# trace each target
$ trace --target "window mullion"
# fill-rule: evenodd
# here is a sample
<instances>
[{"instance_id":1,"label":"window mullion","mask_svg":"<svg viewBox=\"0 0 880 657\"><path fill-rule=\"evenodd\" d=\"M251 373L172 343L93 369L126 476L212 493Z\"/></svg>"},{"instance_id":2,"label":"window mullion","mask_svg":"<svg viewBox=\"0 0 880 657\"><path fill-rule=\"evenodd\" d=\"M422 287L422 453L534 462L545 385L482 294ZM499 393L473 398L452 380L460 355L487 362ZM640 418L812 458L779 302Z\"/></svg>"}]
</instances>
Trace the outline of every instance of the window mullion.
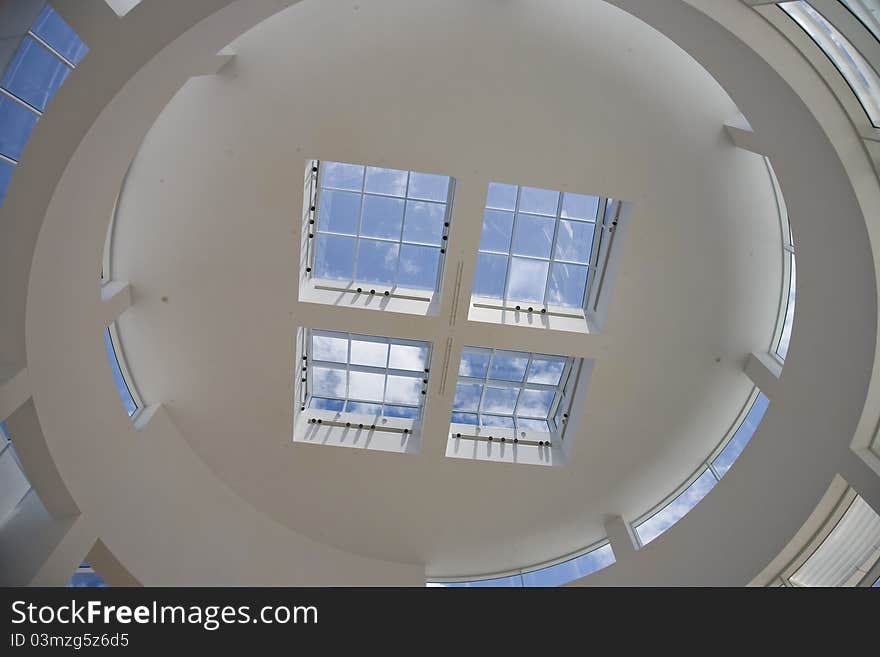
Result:
<instances>
[{"instance_id":1,"label":"window mullion","mask_svg":"<svg viewBox=\"0 0 880 657\"><path fill-rule=\"evenodd\" d=\"M363 210L364 204L365 189L366 167L364 167L362 178L360 194L360 200L356 233L356 244L352 283L357 282L359 273L358 266L360 248L362 239L361 235Z\"/></svg>"},{"instance_id":2,"label":"window mullion","mask_svg":"<svg viewBox=\"0 0 880 657\"><path fill-rule=\"evenodd\" d=\"M559 226L564 199L565 192L560 192L558 202L556 214L554 221L554 229L551 244L550 256L544 290L542 298L542 305L547 308L548 302L548 296L551 278L552 278L553 265L555 261L555 254L558 236Z\"/></svg>"},{"instance_id":3,"label":"window mullion","mask_svg":"<svg viewBox=\"0 0 880 657\"><path fill-rule=\"evenodd\" d=\"M597 271L599 253L605 228L605 216L608 210L608 199L605 197L600 197L600 202L594 224L594 233L591 248L590 256L588 260L588 279L585 288L583 307L586 313L590 297L591 289L594 284Z\"/></svg>"},{"instance_id":4,"label":"window mullion","mask_svg":"<svg viewBox=\"0 0 880 657\"><path fill-rule=\"evenodd\" d=\"M502 303L506 306L509 300L508 292L508 288L510 276L510 271L512 266L513 248L518 220L522 186L517 186L516 200L515 201L514 215L511 232L511 238L507 256L507 266L505 276ZM485 222L485 215L483 220Z\"/></svg>"},{"instance_id":5,"label":"window mullion","mask_svg":"<svg viewBox=\"0 0 880 657\"><path fill-rule=\"evenodd\" d=\"M77 67L74 64L42 38L29 29L27 35L31 37L68 67L71 71Z\"/></svg>"},{"instance_id":6,"label":"window mullion","mask_svg":"<svg viewBox=\"0 0 880 657\"><path fill-rule=\"evenodd\" d=\"M39 117L41 117L43 113L38 109L26 101L20 98L10 91L3 87L0 87L0 93L23 107Z\"/></svg>"}]
</instances>

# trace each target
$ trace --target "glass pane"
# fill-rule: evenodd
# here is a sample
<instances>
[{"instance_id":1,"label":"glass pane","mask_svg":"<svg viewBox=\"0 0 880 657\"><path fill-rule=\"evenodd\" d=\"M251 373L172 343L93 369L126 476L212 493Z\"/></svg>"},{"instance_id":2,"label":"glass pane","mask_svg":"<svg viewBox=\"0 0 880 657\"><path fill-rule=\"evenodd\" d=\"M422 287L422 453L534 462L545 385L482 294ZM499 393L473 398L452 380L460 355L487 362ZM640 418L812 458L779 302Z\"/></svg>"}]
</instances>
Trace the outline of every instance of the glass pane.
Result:
<instances>
[{"instance_id":1,"label":"glass pane","mask_svg":"<svg viewBox=\"0 0 880 657\"><path fill-rule=\"evenodd\" d=\"M543 303L544 291L546 283L549 263L544 261L512 257L510 264L510 271L508 284L507 297L512 300L528 303Z\"/></svg>"},{"instance_id":2,"label":"glass pane","mask_svg":"<svg viewBox=\"0 0 880 657\"><path fill-rule=\"evenodd\" d=\"M523 587L521 575L514 575L508 577L485 580L478 580L466 582L441 583L436 585L438 586L454 588L459 587Z\"/></svg>"},{"instance_id":3,"label":"glass pane","mask_svg":"<svg viewBox=\"0 0 880 657\"><path fill-rule=\"evenodd\" d=\"M789 285L789 291L786 309L779 344L776 350L777 354L784 360L787 356L787 352L789 347L793 325L793 318L795 310L796 292L796 260L794 254L790 254L790 265L791 269Z\"/></svg>"},{"instance_id":4,"label":"glass pane","mask_svg":"<svg viewBox=\"0 0 880 657\"><path fill-rule=\"evenodd\" d=\"M829 587L851 586L864 578L874 565L880 545L880 518L868 504L857 495L834 528L805 562L790 578L790 582L796 586Z\"/></svg>"},{"instance_id":5,"label":"glass pane","mask_svg":"<svg viewBox=\"0 0 880 657\"><path fill-rule=\"evenodd\" d=\"M877 0L841 0L842 3L847 6L872 33L876 39L880 40L880 2Z\"/></svg>"},{"instance_id":6,"label":"glass pane","mask_svg":"<svg viewBox=\"0 0 880 657\"><path fill-rule=\"evenodd\" d=\"M346 375L345 370L335 369L320 367L313 367L312 372L312 394L319 396L341 398L346 398Z\"/></svg>"},{"instance_id":7,"label":"glass pane","mask_svg":"<svg viewBox=\"0 0 880 657\"><path fill-rule=\"evenodd\" d=\"M325 410L338 412L342 412L344 405L344 400L338 399L330 399L326 398L312 397L309 404L310 408L318 410Z\"/></svg>"},{"instance_id":8,"label":"glass pane","mask_svg":"<svg viewBox=\"0 0 880 657\"><path fill-rule=\"evenodd\" d=\"M397 284L403 287L419 290L431 291L436 290L440 255L438 247L420 246L404 244L400 248L400 263Z\"/></svg>"},{"instance_id":9,"label":"glass pane","mask_svg":"<svg viewBox=\"0 0 880 657\"><path fill-rule=\"evenodd\" d=\"M83 563L72 576L68 583L68 587L75 588L107 588L109 584L92 569L87 564Z\"/></svg>"},{"instance_id":10,"label":"glass pane","mask_svg":"<svg viewBox=\"0 0 880 657\"><path fill-rule=\"evenodd\" d=\"M421 371L425 368L426 364L428 350L426 346L421 346L392 343L391 348L389 362L389 368L394 369L413 371Z\"/></svg>"},{"instance_id":11,"label":"glass pane","mask_svg":"<svg viewBox=\"0 0 880 657\"><path fill-rule=\"evenodd\" d=\"M521 382L524 378L526 369L528 365L529 355L525 353L515 352L503 352L499 351L494 354L488 378L497 380L517 382Z\"/></svg>"},{"instance_id":12,"label":"glass pane","mask_svg":"<svg viewBox=\"0 0 880 657\"><path fill-rule=\"evenodd\" d=\"M399 244L362 239L359 242L356 279L368 283L374 283L384 285L393 285L395 280L399 250Z\"/></svg>"},{"instance_id":13,"label":"glass pane","mask_svg":"<svg viewBox=\"0 0 880 657\"><path fill-rule=\"evenodd\" d=\"M410 177L408 196L411 198L443 202L447 200L450 178L446 176L425 173L411 172Z\"/></svg>"},{"instance_id":14,"label":"glass pane","mask_svg":"<svg viewBox=\"0 0 880 657\"><path fill-rule=\"evenodd\" d=\"M517 219L512 251L515 255L523 255L550 259L551 250L555 220L550 218L525 215L519 215Z\"/></svg>"},{"instance_id":15,"label":"glass pane","mask_svg":"<svg viewBox=\"0 0 880 657\"><path fill-rule=\"evenodd\" d=\"M320 334L312 334L312 359L318 361L325 361L341 363L346 363L348 359L348 340L347 336L328 335Z\"/></svg>"},{"instance_id":16,"label":"glass pane","mask_svg":"<svg viewBox=\"0 0 880 657\"><path fill-rule=\"evenodd\" d=\"M481 410L484 413L513 414L519 392L519 388L497 387L487 385L484 394L483 402Z\"/></svg>"},{"instance_id":17,"label":"glass pane","mask_svg":"<svg viewBox=\"0 0 880 657\"><path fill-rule=\"evenodd\" d=\"M600 199L598 197L571 193L564 193L561 217L566 219L595 220L597 216Z\"/></svg>"},{"instance_id":18,"label":"glass pane","mask_svg":"<svg viewBox=\"0 0 880 657\"><path fill-rule=\"evenodd\" d=\"M584 299L588 273L588 267L584 266L558 263L554 263L552 267L549 290L548 303L565 307L583 307L585 303Z\"/></svg>"},{"instance_id":19,"label":"glass pane","mask_svg":"<svg viewBox=\"0 0 880 657\"><path fill-rule=\"evenodd\" d=\"M387 363L389 347L387 343L377 341L361 340L353 338L351 342L351 349L350 364L357 365L385 368Z\"/></svg>"},{"instance_id":20,"label":"glass pane","mask_svg":"<svg viewBox=\"0 0 880 657\"><path fill-rule=\"evenodd\" d=\"M404 201L400 199L378 196L365 195L363 201L363 212L361 222L361 235L372 237L391 239L398 241L400 237L404 208Z\"/></svg>"},{"instance_id":21,"label":"glass pane","mask_svg":"<svg viewBox=\"0 0 880 657\"><path fill-rule=\"evenodd\" d=\"M521 431L532 432L549 433L550 431L548 422L545 420L540 420L529 418L525 418L517 417L516 420L517 428Z\"/></svg>"},{"instance_id":22,"label":"glass pane","mask_svg":"<svg viewBox=\"0 0 880 657\"><path fill-rule=\"evenodd\" d=\"M32 31L68 60L75 65L79 63L89 50L79 37L51 6L47 5L35 21L31 28Z\"/></svg>"},{"instance_id":23,"label":"glass pane","mask_svg":"<svg viewBox=\"0 0 880 657\"><path fill-rule=\"evenodd\" d=\"M423 244L440 245L443 232L446 206L442 204L418 201L406 201L406 218L403 233L403 241L412 242Z\"/></svg>"},{"instance_id":24,"label":"glass pane","mask_svg":"<svg viewBox=\"0 0 880 657\"><path fill-rule=\"evenodd\" d=\"M565 584L587 576L614 563L615 559L610 545L605 545L577 558L552 566L528 573L522 575L523 585L527 587L553 587Z\"/></svg>"},{"instance_id":25,"label":"glass pane","mask_svg":"<svg viewBox=\"0 0 880 657\"><path fill-rule=\"evenodd\" d=\"M355 414L381 416L382 412L382 406L379 404L374 404L359 402L348 401L346 404L346 412Z\"/></svg>"},{"instance_id":26,"label":"glass pane","mask_svg":"<svg viewBox=\"0 0 880 657\"><path fill-rule=\"evenodd\" d=\"M368 372L361 372L351 371L349 374L349 386L348 397L352 399L373 402L382 402L385 379L384 374Z\"/></svg>"},{"instance_id":27,"label":"glass pane","mask_svg":"<svg viewBox=\"0 0 880 657\"><path fill-rule=\"evenodd\" d=\"M519 402L516 411L517 415L522 416L536 417L545 418L549 417L551 407L556 395L555 391L551 390L542 390L524 389L519 396Z\"/></svg>"},{"instance_id":28,"label":"glass pane","mask_svg":"<svg viewBox=\"0 0 880 657\"><path fill-rule=\"evenodd\" d=\"M462 354L459 371L460 376L485 379L491 354L490 350L465 349Z\"/></svg>"},{"instance_id":29,"label":"glass pane","mask_svg":"<svg viewBox=\"0 0 880 657\"><path fill-rule=\"evenodd\" d=\"M478 425L478 414L452 412L452 423L474 425Z\"/></svg>"},{"instance_id":30,"label":"glass pane","mask_svg":"<svg viewBox=\"0 0 880 657\"><path fill-rule=\"evenodd\" d=\"M759 394L744 420L737 429L734 435L712 463L720 477L724 476L749 442L760 423L769 405L769 400L763 393Z\"/></svg>"},{"instance_id":31,"label":"glass pane","mask_svg":"<svg viewBox=\"0 0 880 657\"><path fill-rule=\"evenodd\" d=\"M484 218L479 248L482 251L492 251L506 253L510 252L513 221L513 213L491 210L484 211Z\"/></svg>"},{"instance_id":32,"label":"glass pane","mask_svg":"<svg viewBox=\"0 0 880 657\"><path fill-rule=\"evenodd\" d=\"M18 97L40 110L45 110L49 101L67 78L71 69L42 45L30 36L26 36L21 43L7 69L0 85Z\"/></svg>"},{"instance_id":33,"label":"glass pane","mask_svg":"<svg viewBox=\"0 0 880 657\"><path fill-rule=\"evenodd\" d=\"M517 186L491 182L488 188L486 207L514 211L516 206L517 190Z\"/></svg>"},{"instance_id":34,"label":"glass pane","mask_svg":"<svg viewBox=\"0 0 880 657\"><path fill-rule=\"evenodd\" d=\"M459 383L456 387L456 391L453 408L458 411L478 411L483 386L481 384Z\"/></svg>"},{"instance_id":35,"label":"glass pane","mask_svg":"<svg viewBox=\"0 0 880 657\"><path fill-rule=\"evenodd\" d=\"M10 182L15 169L14 165L4 160L0 160L0 206L2 206L6 191Z\"/></svg>"},{"instance_id":36,"label":"glass pane","mask_svg":"<svg viewBox=\"0 0 880 657\"><path fill-rule=\"evenodd\" d=\"M880 127L880 76L841 33L807 2L800 0L796 2L785 2L778 5L785 11L803 28L832 61L849 85L862 105L872 124L876 127Z\"/></svg>"},{"instance_id":37,"label":"glass pane","mask_svg":"<svg viewBox=\"0 0 880 657\"><path fill-rule=\"evenodd\" d=\"M487 427L493 427L514 429L515 425L513 417L507 416L501 416L482 414L480 417L482 426Z\"/></svg>"},{"instance_id":38,"label":"glass pane","mask_svg":"<svg viewBox=\"0 0 880 657\"><path fill-rule=\"evenodd\" d=\"M19 160L25 145L38 119L37 115L20 104L4 95L0 95L0 153L13 160Z\"/></svg>"},{"instance_id":39,"label":"glass pane","mask_svg":"<svg viewBox=\"0 0 880 657\"><path fill-rule=\"evenodd\" d=\"M321 194L319 214L319 230L353 235L357 234L361 198L359 194L327 190L323 190Z\"/></svg>"},{"instance_id":40,"label":"glass pane","mask_svg":"<svg viewBox=\"0 0 880 657\"><path fill-rule=\"evenodd\" d=\"M559 192L543 189L526 187L522 187L520 193L519 212L525 212L553 216L557 215L559 199Z\"/></svg>"},{"instance_id":41,"label":"glass pane","mask_svg":"<svg viewBox=\"0 0 880 657\"><path fill-rule=\"evenodd\" d=\"M528 379L528 383L533 383L557 386L559 382L565 367L565 360L561 359L549 359L533 358L530 369Z\"/></svg>"},{"instance_id":42,"label":"glass pane","mask_svg":"<svg viewBox=\"0 0 880 657\"><path fill-rule=\"evenodd\" d=\"M326 235L318 235L315 239L316 244L314 272L316 277L322 278L351 281L353 277L353 272L356 242L355 238Z\"/></svg>"},{"instance_id":43,"label":"glass pane","mask_svg":"<svg viewBox=\"0 0 880 657\"><path fill-rule=\"evenodd\" d=\"M422 387L422 380L418 378L389 375L387 379L385 398L386 402L399 404L418 405L420 402Z\"/></svg>"},{"instance_id":44,"label":"glass pane","mask_svg":"<svg viewBox=\"0 0 880 657\"><path fill-rule=\"evenodd\" d=\"M322 173L323 177L321 182L322 186L355 191L360 192L362 189L362 185L364 173L364 166L334 162L324 162Z\"/></svg>"},{"instance_id":45,"label":"glass pane","mask_svg":"<svg viewBox=\"0 0 880 657\"><path fill-rule=\"evenodd\" d=\"M478 254L473 293L474 296L498 299L502 299L504 295L504 288L507 269L507 257L499 255Z\"/></svg>"},{"instance_id":46,"label":"glass pane","mask_svg":"<svg viewBox=\"0 0 880 657\"><path fill-rule=\"evenodd\" d=\"M558 227L556 249L554 259L585 264L589 264L592 248L595 224L583 222L560 220Z\"/></svg>"},{"instance_id":47,"label":"glass pane","mask_svg":"<svg viewBox=\"0 0 880 657\"><path fill-rule=\"evenodd\" d=\"M637 534L641 544L646 545L664 532L686 515L714 487L717 482L710 470L707 470L676 498L653 516L635 528Z\"/></svg>"},{"instance_id":48,"label":"glass pane","mask_svg":"<svg viewBox=\"0 0 880 657\"><path fill-rule=\"evenodd\" d=\"M393 195L399 197L404 197L406 193L407 180L408 172L399 170L373 167L367 167L366 172L364 192L368 192Z\"/></svg>"},{"instance_id":49,"label":"glass pane","mask_svg":"<svg viewBox=\"0 0 880 657\"><path fill-rule=\"evenodd\" d=\"M104 332L105 348L113 379L121 400L130 418L137 410L137 406L124 379L112 340L109 327Z\"/></svg>"},{"instance_id":50,"label":"glass pane","mask_svg":"<svg viewBox=\"0 0 880 657\"><path fill-rule=\"evenodd\" d=\"M391 417L407 419L418 419L420 415L420 409L416 407L385 405L383 413L386 417Z\"/></svg>"}]
</instances>

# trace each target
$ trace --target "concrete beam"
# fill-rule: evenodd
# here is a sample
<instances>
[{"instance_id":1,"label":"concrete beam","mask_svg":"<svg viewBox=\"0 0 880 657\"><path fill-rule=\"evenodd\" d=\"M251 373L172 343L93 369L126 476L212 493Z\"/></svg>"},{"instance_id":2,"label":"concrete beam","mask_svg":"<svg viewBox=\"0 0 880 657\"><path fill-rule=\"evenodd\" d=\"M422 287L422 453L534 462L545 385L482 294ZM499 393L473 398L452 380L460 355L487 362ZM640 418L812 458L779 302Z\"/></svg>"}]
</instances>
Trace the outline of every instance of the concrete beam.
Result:
<instances>
[{"instance_id":1,"label":"concrete beam","mask_svg":"<svg viewBox=\"0 0 880 657\"><path fill-rule=\"evenodd\" d=\"M101 291L101 326L108 326L114 322L126 310L132 305L132 296L130 284L126 282L114 281L110 281L102 286Z\"/></svg>"},{"instance_id":2,"label":"concrete beam","mask_svg":"<svg viewBox=\"0 0 880 657\"><path fill-rule=\"evenodd\" d=\"M17 454L30 483L53 518L61 518L78 515L79 509L58 470L46 443L37 414L33 399L29 399L8 417L7 423Z\"/></svg>"},{"instance_id":3,"label":"concrete beam","mask_svg":"<svg viewBox=\"0 0 880 657\"><path fill-rule=\"evenodd\" d=\"M72 521L64 534L44 561L30 582L29 586L48 587L63 587L67 585L70 579L97 539L94 528L87 523L82 516L76 516Z\"/></svg>"},{"instance_id":4,"label":"concrete beam","mask_svg":"<svg viewBox=\"0 0 880 657\"><path fill-rule=\"evenodd\" d=\"M137 432L141 432L145 430L153 419L157 414L166 420L170 421L167 415L167 412L161 404L146 406L138 412L134 418L134 425Z\"/></svg>"},{"instance_id":5,"label":"concrete beam","mask_svg":"<svg viewBox=\"0 0 880 657\"><path fill-rule=\"evenodd\" d=\"M723 126L725 131L732 144L735 146L759 155L766 155L762 144L758 141L754 132L747 128L734 125L728 123Z\"/></svg>"},{"instance_id":6,"label":"concrete beam","mask_svg":"<svg viewBox=\"0 0 880 657\"><path fill-rule=\"evenodd\" d=\"M850 452L841 465L840 474L859 495L880 515L880 476L854 452Z\"/></svg>"},{"instance_id":7,"label":"concrete beam","mask_svg":"<svg viewBox=\"0 0 880 657\"><path fill-rule=\"evenodd\" d=\"M61 518L53 518L41 501L36 491L32 489L22 500L0 528L0 586L25 586L29 584L43 572L45 576L38 581L42 582L49 579L48 572L57 570L55 565L50 566L49 561L56 565L59 561L52 556L76 522L76 516ZM73 564L67 574L68 580L77 564ZM84 547L80 559L88 548Z\"/></svg>"},{"instance_id":8,"label":"concrete beam","mask_svg":"<svg viewBox=\"0 0 880 657\"><path fill-rule=\"evenodd\" d=\"M782 365L769 354L755 353L751 353L747 358L744 368L744 372L752 381L771 401L778 398L780 383L780 377L782 370Z\"/></svg>"},{"instance_id":9,"label":"concrete beam","mask_svg":"<svg viewBox=\"0 0 880 657\"><path fill-rule=\"evenodd\" d=\"M95 572L111 587L141 587L142 585L125 567L114 555L102 540L98 539L86 556L86 560Z\"/></svg>"},{"instance_id":10,"label":"concrete beam","mask_svg":"<svg viewBox=\"0 0 880 657\"><path fill-rule=\"evenodd\" d=\"M216 54L207 59L194 62L191 74L194 77L219 74L235 57L234 51L227 47Z\"/></svg>"},{"instance_id":11,"label":"concrete beam","mask_svg":"<svg viewBox=\"0 0 880 657\"><path fill-rule=\"evenodd\" d=\"M31 392L26 368L17 369L11 366L0 367L0 421L5 420L31 397Z\"/></svg>"},{"instance_id":12,"label":"concrete beam","mask_svg":"<svg viewBox=\"0 0 880 657\"><path fill-rule=\"evenodd\" d=\"M621 516L614 516L607 519L605 523L605 529L617 563L625 562L635 557L637 550L637 543L630 526Z\"/></svg>"}]
</instances>

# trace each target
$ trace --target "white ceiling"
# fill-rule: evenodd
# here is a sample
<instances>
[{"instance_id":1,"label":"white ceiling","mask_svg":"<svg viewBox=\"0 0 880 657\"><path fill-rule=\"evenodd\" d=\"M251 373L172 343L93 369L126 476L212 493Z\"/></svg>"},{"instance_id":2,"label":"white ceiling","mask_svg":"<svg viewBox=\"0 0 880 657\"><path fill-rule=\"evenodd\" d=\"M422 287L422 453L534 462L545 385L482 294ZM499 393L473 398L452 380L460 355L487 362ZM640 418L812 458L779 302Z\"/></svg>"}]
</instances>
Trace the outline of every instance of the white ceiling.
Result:
<instances>
[{"instance_id":1,"label":"white ceiling","mask_svg":"<svg viewBox=\"0 0 880 657\"><path fill-rule=\"evenodd\" d=\"M721 128L738 110L714 80L672 42L628 14L597 0L556 0L551 13L544 2L376 0L362 3L306 0L252 30L233 45L238 57L222 75L191 80L158 119L133 164L119 206L113 252L112 277L133 283L134 305L118 322L127 360L145 402L164 402L174 423L199 456L242 497L280 522L338 547L391 560L425 564L429 575L477 574L525 566L576 550L603 537L606 515L638 516L683 480L721 439L752 389L740 366L745 354L768 349L776 318L781 282L780 235L772 192L762 159L728 145ZM459 191L448 264L477 246L455 241L455 227L481 221L480 195L490 179L625 198L636 203L620 273L571 461L560 469L449 460L438 454L400 455L292 444L293 335L310 320L296 300L301 172L307 156L453 174ZM445 434L430 434L422 442L445 442Z\"/></svg>"}]
</instances>

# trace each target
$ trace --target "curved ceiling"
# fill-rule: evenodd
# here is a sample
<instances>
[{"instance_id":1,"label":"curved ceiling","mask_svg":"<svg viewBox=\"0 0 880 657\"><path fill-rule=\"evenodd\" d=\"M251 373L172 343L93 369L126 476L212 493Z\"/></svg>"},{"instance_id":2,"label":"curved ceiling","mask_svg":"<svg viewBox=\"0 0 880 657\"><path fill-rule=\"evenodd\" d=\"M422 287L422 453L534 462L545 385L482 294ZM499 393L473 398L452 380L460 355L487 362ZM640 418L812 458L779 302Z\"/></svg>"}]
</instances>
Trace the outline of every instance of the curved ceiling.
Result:
<instances>
[{"instance_id":1,"label":"curved ceiling","mask_svg":"<svg viewBox=\"0 0 880 657\"><path fill-rule=\"evenodd\" d=\"M146 402L163 402L174 424L202 460L247 502L287 526L346 550L393 561L423 563L431 576L488 573L523 567L569 553L604 537L607 514L636 518L688 476L724 435L753 388L740 369L745 354L767 350L776 323L782 274L780 230L772 188L762 158L731 147L721 129L739 111L724 91L700 65L667 38L629 14L599 0L558 0L549 13L543 3L379 1L367 3L301 2L256 27L233 43L237 58L218 76L190 79L160 115L132 164L118 207L112 254L113 278L132 282L135 304L118 322L129 367ZM623 257L571 461L561 469L457 461L438 454L400 455L295 445L292 441L293 336L311 321L297 299L299 186L306 157L442 172L458 178L449 263L476 244L455 243L455 225L481 221L485 185L494 180L613 196L634 202L633 220L622 250ZM445 442L446 435L427 435L422 442Z\"/></svg>"}]
</instances>

